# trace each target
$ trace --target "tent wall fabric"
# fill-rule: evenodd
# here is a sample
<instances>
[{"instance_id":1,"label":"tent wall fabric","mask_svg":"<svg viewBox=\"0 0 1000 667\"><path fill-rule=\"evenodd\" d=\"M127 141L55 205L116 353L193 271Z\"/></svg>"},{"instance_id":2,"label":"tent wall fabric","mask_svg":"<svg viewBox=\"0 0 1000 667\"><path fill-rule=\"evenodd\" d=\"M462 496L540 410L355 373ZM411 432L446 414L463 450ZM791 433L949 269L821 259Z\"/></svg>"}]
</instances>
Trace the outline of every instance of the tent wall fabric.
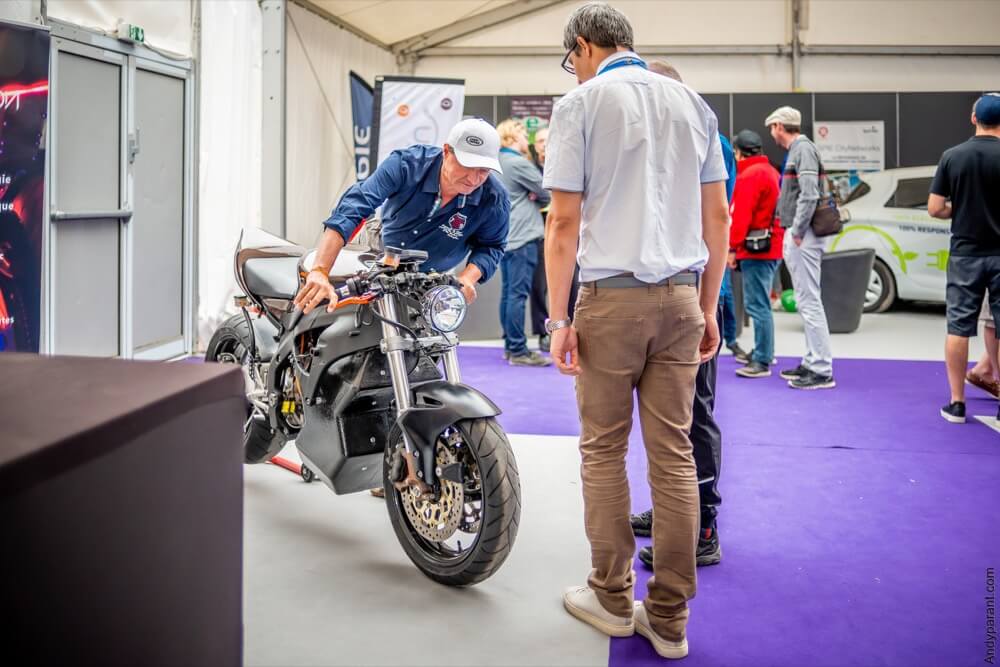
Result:
<instances>
[{"instance_id":1,"label":"tent wall fabric","mask_svg":"<svg viewBox=\"0 0 1000 667\"><path fill-rule=\"evenodd\" d=\"M36 9L32 0L6 0L0 4L0 19L25 23L33 23L37 22L37 18L35 14Z\"/></svg>"},{"instance_id":2,"label":"tent wall fabric","mask_svg":"<svg viewBox=\"0 0 1000 667\"><path fill-rule=\"evenodd\" d=\"M338 27L316 14L289 2L286 41L287 48L286 177L286 237L306 247L315 245L322 230L321 225L346 189L355 182L353 126L350 96L350 71L354 71L372 85L376 75L395 75L397 68L394 55Z\"/></svg>"},{"instance_id":3,"label":"tent wall fabric","mask_svg":"<svg viewBox=\"0 0 1000 667\"><path fill-rule=\"evenodd\" d=\"M186 57L194 57L192 21L193 3L189 0L143 0L139 2L132 0L48 0L46 12L48 16L81 26L111 33L115 32L120 21L140 26L145 30L145 40L148 46ZM202 3L207 6L217 3L213 2ZM227 39L219 34L219 39ZM223 0L222 5L230 4Z\"/></svg>"},{"instance_id":4,"label":"tent wall fabric","mask_svg":"<svg viewBox=\"0 0 1000 667\"><path fill-rule=\"evenodd\" d=\"M261 147L262 69L261 12L257 3L240 0L213 0L201 4L202 35L212 35L211 39L202 38L199 70L201 90L200 106L199 225L199 268L198 349L202 349L219 323L235 310L233 302L236 286L233 270L233 252L242 229L261 227Z\"/></svg>"}]
</instances>

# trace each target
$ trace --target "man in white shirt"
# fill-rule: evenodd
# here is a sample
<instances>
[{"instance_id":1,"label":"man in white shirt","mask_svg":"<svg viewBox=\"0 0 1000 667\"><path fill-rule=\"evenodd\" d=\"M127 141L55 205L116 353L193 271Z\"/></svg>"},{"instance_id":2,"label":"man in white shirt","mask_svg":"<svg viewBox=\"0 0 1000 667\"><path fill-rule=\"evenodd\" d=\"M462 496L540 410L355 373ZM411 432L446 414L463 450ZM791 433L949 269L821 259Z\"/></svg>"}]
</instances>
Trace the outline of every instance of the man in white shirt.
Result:
<instances>
[{"instance_id":1,"label":"man in white shirt","mask_svg":"<svg viewBox=\"0 0 1000 667\"><path fill-rule=\"evenodd\" d=\"M554 109L546 152L545 187L553 191L545 251L550 303L551 353L561 372L576 376L582 430L580 446L586 529L591 545L593 567L586 586L568 590L563 603L570 613L611 636L628 636L638 629L662 657L678 658L686 656L687 601L695 594L699 506L695 464L689 437L698 364L714 355L720 340L715 314L728 247L727 177L714 113L698 95L682 83L648 72L644 61L632 52L633 30L625 16L605 3L590 3L573 12L564 33L564 66L582 84L560 100ZM654 570L645 604L633 601L635 543L629 520L630 503L625 461L632 420L633 392L637 391L653 501ZM579 260L581 288L574 322L568 320L568 301L575 260Z\"/></svg>"}]
</instances>

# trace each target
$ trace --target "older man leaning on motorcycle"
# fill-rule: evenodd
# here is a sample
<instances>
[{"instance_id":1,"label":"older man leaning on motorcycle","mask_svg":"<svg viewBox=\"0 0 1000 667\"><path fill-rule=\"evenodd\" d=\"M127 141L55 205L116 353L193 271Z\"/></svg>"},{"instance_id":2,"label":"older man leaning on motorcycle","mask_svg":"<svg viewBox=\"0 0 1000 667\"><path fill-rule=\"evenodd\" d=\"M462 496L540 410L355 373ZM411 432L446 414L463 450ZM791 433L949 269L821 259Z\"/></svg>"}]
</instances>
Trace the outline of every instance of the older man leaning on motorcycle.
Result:
<instances>
[{"instance_id":1,"label":"older man leaning on motorcycle","mask_svg":"<svg viewBox=\"0 0 1000 667\"><path fill-rule=\"evenodd\" d=\"M329 219L324 222L326 229L316 252L315 261L293 303L307 314L326 300L329 313L335 309L338 298L329 278L330 269L363 220L369 219L381 205L381 226L374 225L373 244L428 252L425 270L447 272L468 256L467 264L458 277L465 300L471 304L477 297L475 284L486 282L495 272L503 255L508 233L510 202L506 189L492 172L503 173L498 158L501 141L494 127L481 119L466 119L452 128L443 147L420 145L392 152L368 179L351 187L343 196ZM382 489L372 489L372 494L382 498Z\"/></svg>"},{"instance_id":2,"label":"older man leaning on motorcycle","mask_svg":"<svg viewBox=\"0 0 1000 667\"><path fill-rule=\"evenodd\" d=\"M443 147L417 145L391 153L368 179L351 187L343 196L329 219L324 222L326 229L316 252L315 262L293 303L307 314L326 299L329 312L336 307L337 297L329 278L330 269L363 220L369 219L382 205L380 241L386 246L428 252L425 270L450 271L468 256L468 264L457 276L463 293L469 304L476 299L476 284L486 282L494 273L503 255L508 231L510 203L506 190L492 171L502 173L498 158L500 143L496 130L488 123L479 119L466 119L453 127Z\"/></svg>"}]
</instances>

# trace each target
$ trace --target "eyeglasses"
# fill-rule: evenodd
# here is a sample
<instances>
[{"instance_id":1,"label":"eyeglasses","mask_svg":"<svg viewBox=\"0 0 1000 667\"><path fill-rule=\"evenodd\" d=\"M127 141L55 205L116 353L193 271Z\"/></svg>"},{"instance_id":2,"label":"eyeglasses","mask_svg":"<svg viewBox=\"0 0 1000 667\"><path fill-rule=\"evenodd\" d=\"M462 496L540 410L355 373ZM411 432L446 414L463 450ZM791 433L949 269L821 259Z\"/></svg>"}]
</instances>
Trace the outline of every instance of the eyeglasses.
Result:
<instances>
[{"instance_id":1,"label":"eyeglasses","mask_svg":"<svg viewBox=\"0 0 1000 667\"><path fill-rule=\"evenodd\" d=\"M566 54L561 64L562 69L571 75L575 75L575 69L572 63L569 62L570 55L574 53L577 47L575 44Z\"/></svg>"}]
</instances>

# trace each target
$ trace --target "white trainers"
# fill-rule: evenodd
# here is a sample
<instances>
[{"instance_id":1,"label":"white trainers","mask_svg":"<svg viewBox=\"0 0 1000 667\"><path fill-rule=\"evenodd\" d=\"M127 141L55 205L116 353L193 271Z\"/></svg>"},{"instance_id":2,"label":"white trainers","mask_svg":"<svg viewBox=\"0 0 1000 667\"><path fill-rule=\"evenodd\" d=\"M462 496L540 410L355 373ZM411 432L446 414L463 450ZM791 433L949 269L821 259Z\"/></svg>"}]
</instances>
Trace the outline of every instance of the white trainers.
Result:
<instances>
[{"instance_id":1,"label":"white trainers","mask_svg":"<svg viewBox=\"0 0 1000 667\"><path fill-rule=\"evenodd\" d=\"M642 601L634 601L634 616L635 630L650 641L657 654L668 659L680 659L688 656L688 644L686 638L678 642L667 640L658 635L653 629Z\"/></svg>"},{"instance_id":2,"label":"white trainers","mask_svg":"<svg viewBox=\"0 0 1000 667\"><path fill-rule=\"evenodd\" d=\"M597 598L596 593L588 587L573 587L566 590L563 597L564 606L571 615L597 629L603 633L613 637L629 637L633 635L635 630L635 625L632 617L618 617L605 610Z\"/></svg>"}]
</instances>

